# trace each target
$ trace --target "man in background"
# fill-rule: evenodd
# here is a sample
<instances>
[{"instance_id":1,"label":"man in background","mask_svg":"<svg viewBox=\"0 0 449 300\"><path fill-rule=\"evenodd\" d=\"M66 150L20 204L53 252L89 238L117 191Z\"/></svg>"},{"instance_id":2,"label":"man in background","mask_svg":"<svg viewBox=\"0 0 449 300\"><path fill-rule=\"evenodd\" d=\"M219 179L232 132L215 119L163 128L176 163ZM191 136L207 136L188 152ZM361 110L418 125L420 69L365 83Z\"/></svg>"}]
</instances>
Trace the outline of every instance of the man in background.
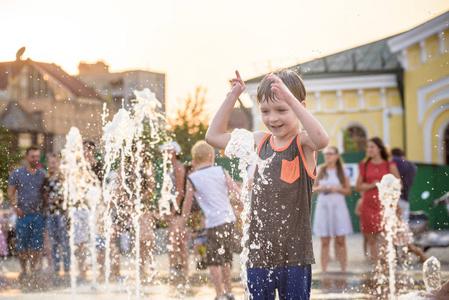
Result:
<instances>
[{"instance_id":1,"label":"man in background","mask_svg":"<svg viewBox=\"0 0 449 300\"><path fill-rule=\"evenodd\" d=\"M45 172L40 167L39 161L40 155L40 150L35 146L31 146L26 151L25 158L26 162L25 166L18 168L11 173L8 183L8 195L11 206L14 210L17 216L16 228L17 250L21 268L21 272L18 280L23 282L26 277L30 277L32 281L36 280L41 267L41 259L43 246L45 222L43 211L44 206L43 187L46 176ZM29 263L29 273L27 269Z\"/></svg>"},{"instance_id":2,"label":"man in background","mask_svg":"<svg viewBox=\"0 0 449 300\"><path fill-rule=\"evenodd\" d=\"M401 177L402 183L402 187L400 199L398 204L402 212L402 218L404 222L408 223L410 210L409 197L409 193L413 184L417 171L417 166L413 163L407 160L404 153L402 149L398 148L394 148L391 152L393 157L393 161L395 162Z\"/></svg>"}]
</instances>

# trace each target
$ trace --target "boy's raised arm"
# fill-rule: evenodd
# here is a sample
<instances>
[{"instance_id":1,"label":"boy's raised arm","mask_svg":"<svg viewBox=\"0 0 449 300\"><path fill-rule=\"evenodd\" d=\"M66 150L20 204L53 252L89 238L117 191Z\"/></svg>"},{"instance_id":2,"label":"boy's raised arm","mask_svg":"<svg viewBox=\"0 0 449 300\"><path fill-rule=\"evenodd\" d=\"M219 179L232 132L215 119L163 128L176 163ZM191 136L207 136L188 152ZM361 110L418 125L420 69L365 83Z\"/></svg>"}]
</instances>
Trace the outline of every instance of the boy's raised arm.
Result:
<instances>
[{"instance_id":1,"label":"boy's raised arm","mask_svg":"<svg viewBox=\"0 0 449 300\"><path fill-rule=\"evenodd\" d=\"M219 109L215 114L209 126L208 130L206 134L206 141L211 145L218 148L223 149L226 147L230 139L230 133L227 132L227 128L229 121L229 119L235 104L238 98L242 93L245 89L245 85L238 71L236 71L236 78L232 79L231 82L232 87L226 98L222 104Z\"/></svg>"}]
</instances>

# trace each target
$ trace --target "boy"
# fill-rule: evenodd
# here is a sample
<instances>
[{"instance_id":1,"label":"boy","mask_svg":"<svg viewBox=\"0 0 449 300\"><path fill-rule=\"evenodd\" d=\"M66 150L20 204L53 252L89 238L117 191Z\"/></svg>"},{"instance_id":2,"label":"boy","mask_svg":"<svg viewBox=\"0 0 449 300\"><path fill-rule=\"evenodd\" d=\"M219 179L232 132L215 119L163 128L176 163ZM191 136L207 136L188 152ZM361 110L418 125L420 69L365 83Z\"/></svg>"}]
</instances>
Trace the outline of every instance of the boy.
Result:
<instances>
[{"instance_id":1,"label":"boy","mask_svg":"<svg viewBox=\"0 0 449 300\"><path fill-rule=\"evenodd\" d=\"M276 289L280 299L310 299L311 265L314 261L311 232L311 197L316 165L315 152L327 146L329 137L318 121L305 107L306 92L303 82L295 72L289 70L267 75L258 86L257 97L263 121L270 133L254 132L254 137L260 158L266 159L276 153L271 163L264 172L269 184L263 184L259 174L255 171L251 203L248 250L247 283L251 299L274 299ZM245 89L245 85L237 71L236 78L231 81L232 87L224 102L214 117L206 135L206 140L213 146L224 149L232 136L227 131L227 125L233 108L238 98Z\"/></svg>"},{"instance_id":2,"label":"boy","mask_svg":"<svg viewBox=\"0 0 449 300\"><path fill-rule=\"evenodd\" d=\"M214 284L217 295L215 299L225 300L235 299L231 292L231 283L230 278L232 258L232 239L234 223L236 219L228 196L229 192L238 192L238 187L232 180L228 173L221 166L214 166L214 149L204 141L199 141L192 147L192 161L193 171L187 178L185 201L182 208L183 223L184 227L191 210L194 195L205 217L205 226L207 230L207 240L206 263L209 268L212 280Z\"/></svg>"}]
</instances>

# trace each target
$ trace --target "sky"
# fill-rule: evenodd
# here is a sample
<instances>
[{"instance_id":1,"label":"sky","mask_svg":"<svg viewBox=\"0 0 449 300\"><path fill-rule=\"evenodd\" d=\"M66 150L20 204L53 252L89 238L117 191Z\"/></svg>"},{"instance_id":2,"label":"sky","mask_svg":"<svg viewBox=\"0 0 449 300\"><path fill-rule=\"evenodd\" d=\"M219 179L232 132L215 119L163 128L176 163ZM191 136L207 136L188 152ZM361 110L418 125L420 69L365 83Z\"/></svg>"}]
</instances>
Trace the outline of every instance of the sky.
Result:
<instances>
[{"instance_id":1,"label":"sky","mask_svg":"<svg viewBox=\"0 0 449 300\"><path fill-rule=\"evenodd\" d=\"M316 0L312 1L296 0L245 0L212 1L208 0L129 0L125 1L105 0L0 0L0 61L14 61L16 50L25 45L27 49L23 58L56 63L71 74L76 74L79 61L92 62L102 60L109 64L111 71L141 69L166 73L167 106L170 113L182 106L183 99L198 86L207 88L207 109L211 114L222 102L229 87L228 81L237 68L246 80L266 73L273 69L291 66L306 61L390 36L407 30L449 10L449 0Z\"/></svg>"}]
</instances>

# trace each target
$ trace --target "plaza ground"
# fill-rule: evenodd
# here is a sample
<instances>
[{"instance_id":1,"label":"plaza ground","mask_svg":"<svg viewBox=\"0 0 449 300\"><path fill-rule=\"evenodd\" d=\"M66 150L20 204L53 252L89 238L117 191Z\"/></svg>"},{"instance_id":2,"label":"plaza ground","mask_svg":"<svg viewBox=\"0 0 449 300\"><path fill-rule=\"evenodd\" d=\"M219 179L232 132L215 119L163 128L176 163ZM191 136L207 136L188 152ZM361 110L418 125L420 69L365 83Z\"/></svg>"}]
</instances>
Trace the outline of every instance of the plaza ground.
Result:
<instances>
[{"instance_id":1,"label":"plaza ground","mask_svg":"<svg viewBox=\"0 0 449 300\"><path fill-rule=\"evenodd\" d=\"M348 272L339 272L338 264L333 258L330 264L329 271L325 274L321 273L319 261L319 239L314 237L314 247L317 264L313 266L312 299L369 299L365 287L372 279L371 267L363 254L362 247L362 237L359 233L347 237L348 259ZM3 286L0 286L0 299L53 299L57 300L72 299L123 299L128 298L128 291L133 291L135 287L133 279L129 279L128 284L112 284L107 290L101 285L96 292L89 285L77 287L77 295L72 295L69 287L47 288L44 292L26 291L21 290L16 280L19 272L19 265L16 258L8 258L0 263L0 273L3 277ZM156 267L157 273L154 281L150 284L142 284L142 290L143 294L142 299L176 299L181 297L176 289L168 284L168 260L167 255L156 255ZM191 288L184 299L214 299L214 290L206 271L195 271L193 259L190 263L190 274ZM434 248L425 253L429 256L434 256L440 260L442 268L442 279L445 281L449 279L449 252L447 248ZM239 282L240 265L236 254L232 274L234 292L238 299L243 299L243 289ZM416 261L406 275L414 278L418 288L422 286L422 273L420 264ZM132 266L133 261L122 259L122 275L132 276L132 272L128 271ZM136 299L133 295L131 299Z\"/></svg>"}]
</instances>

